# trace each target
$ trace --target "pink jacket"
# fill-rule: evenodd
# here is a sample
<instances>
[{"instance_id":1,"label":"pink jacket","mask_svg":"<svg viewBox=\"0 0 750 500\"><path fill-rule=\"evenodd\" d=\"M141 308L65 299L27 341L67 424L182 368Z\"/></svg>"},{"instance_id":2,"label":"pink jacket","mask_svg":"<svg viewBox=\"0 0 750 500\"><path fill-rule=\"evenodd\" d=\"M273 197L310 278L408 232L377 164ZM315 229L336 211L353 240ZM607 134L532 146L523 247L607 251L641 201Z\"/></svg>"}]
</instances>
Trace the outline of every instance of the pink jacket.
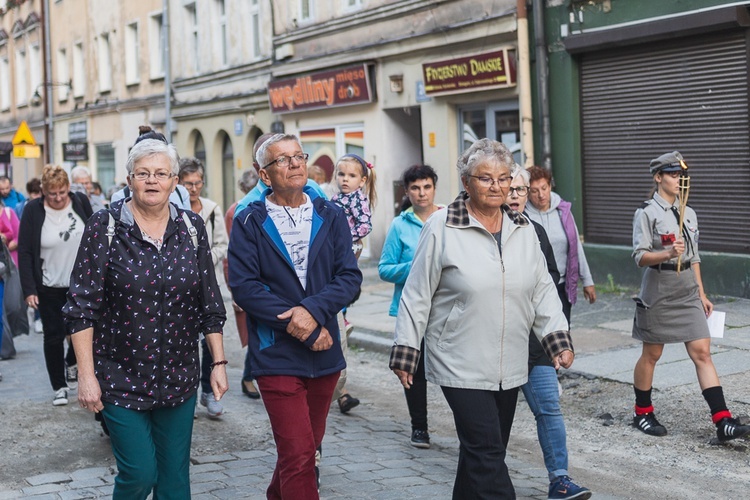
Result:
<instances>
[{"instance_id":1,"label":"pink jacket","mask_svg":"<svg viewBox=\"0 0 750 500\"><path fill-rule=\"evenodd\" d=\"M8 246L10 246L12 242L15 242L17 248L19 229L19 224L20 222L14 210L8 207L3 207L0 211L0 232L6 237ZM18 261L17 250L15 249L9 252L16 266L18 266Z\"/></svg>"}]
</instances>

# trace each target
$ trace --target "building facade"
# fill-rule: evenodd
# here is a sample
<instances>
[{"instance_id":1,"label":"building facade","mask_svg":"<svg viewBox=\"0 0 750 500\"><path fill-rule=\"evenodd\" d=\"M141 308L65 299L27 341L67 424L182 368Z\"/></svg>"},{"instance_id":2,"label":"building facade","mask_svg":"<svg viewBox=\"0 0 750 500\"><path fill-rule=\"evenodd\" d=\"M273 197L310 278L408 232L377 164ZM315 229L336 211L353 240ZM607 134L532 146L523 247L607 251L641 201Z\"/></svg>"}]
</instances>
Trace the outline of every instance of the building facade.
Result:
<instances>
[{"instance_id":1,"label":"building facade","mask_svg":"<svg viewBox=\"0 0 750 500\"><path fill-rule=\"evenodd\" d=\"M373 231L366 241L365 257L377 258L388 228L403 195L399 180L404 170L416 163L430 164L439 174L436 202L449 203L461 189L455 167L459 153L474 139L489 136L513 145L520 142L518 93L515 78L515 50L517 43L515 1L348 0L336 2L274 1L274 59L269 86L269 104L277 128L299 135L311 157L310 163L322 167L330 177L336 159L349 151L359 154L375 166L379 202L373 215Z\"/></svg>"},{"instance_id":2,"label":"building facade","mask_svg":"<svg viewBox=\"0 0 750 500\"><path fill-rule=\"evenodd\" d=\"M629 257L633 212L648 196L653 183L648 173L649 161L665 152L680 150L690 167L691 187L689 202L699 215L704 280L708 291L750 297L750 224L744 215L750 210L750 134L748 115L748 71L750 3L713 0L687 0L680 2L605 0L547 0L542 12L549 58L552 167L558 192L573 203L595 277L602 282L609 273L618 282L638 284L640 275Z\"/></svg>"}]
</instances>

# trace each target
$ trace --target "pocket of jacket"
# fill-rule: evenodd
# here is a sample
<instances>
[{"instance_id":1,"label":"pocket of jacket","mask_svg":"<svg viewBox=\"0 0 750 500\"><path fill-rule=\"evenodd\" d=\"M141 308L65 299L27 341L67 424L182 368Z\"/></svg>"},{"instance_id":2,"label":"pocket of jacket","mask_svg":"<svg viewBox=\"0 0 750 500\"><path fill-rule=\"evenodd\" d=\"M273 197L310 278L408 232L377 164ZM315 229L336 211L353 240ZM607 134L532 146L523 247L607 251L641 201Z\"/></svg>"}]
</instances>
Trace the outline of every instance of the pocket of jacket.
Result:
<instances>
[{"instance_id":1,"label":"pocket of jacket","mask_svg":"<svg viewBox=\"0 0 750 500\"><path fill-rule=\"evenodd\" d=\"M457 329L463 313L465 304L461 301L455 300L440 334L438 341L438 347L445 348L453 344L457 336Z\"/></svg>"},{"instance_id":2,"label":"pocket of jacket","mask_svg":"<svg viewBox=\"0 0 750 500\"><path fill-rule=\"evenodd\" d=\"M273 346L275 343L275 333L273 329L269 326L258 322L257 328L257 332L259 339L259 351L264 349Z\"/></svg>"}]
</instances>

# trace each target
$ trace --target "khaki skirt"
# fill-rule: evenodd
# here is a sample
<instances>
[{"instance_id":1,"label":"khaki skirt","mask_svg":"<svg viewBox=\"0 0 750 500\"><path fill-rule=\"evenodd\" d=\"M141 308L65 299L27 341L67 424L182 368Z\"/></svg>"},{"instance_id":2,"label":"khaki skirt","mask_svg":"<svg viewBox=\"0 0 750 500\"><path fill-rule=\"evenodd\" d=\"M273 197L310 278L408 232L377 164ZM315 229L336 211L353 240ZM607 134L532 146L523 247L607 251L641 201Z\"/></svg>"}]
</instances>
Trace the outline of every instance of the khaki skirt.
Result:
<instances>
[{"instance_id":1,"label":"khaki skirt","mask_svg":"<svg viewBox=\"0 0 750 500\"><path fill-rule=\"evenodd\" d=\"M640 295L636 301L636 309L632 333L632 337L647 343L665 344L670 343L682 343L710 337L707 321L699 295L697 282L691 267L687 267L678 274L674 271L660 270L647 268L643 276Z\"/></svg>"}]
</instances>

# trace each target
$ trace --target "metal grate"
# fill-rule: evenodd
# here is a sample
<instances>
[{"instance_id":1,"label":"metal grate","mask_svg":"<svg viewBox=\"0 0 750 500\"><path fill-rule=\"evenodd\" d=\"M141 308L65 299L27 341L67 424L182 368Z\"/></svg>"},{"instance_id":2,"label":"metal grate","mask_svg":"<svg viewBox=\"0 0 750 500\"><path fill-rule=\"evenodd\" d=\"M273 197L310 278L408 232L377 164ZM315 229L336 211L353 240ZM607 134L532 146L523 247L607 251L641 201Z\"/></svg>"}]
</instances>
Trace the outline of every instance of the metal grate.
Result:
<instances>
[{"instance_id":1,"label":"metal grate","mask_svg":"<svg viewBox=\"0 0 750 500\"><path fill-rule=\"evenodd\" d=\"M585 225L587 241L630 245L632 241L632 219L634 211L648 195L653 183L648 172L649 161L665 152L679 150L689 164L692 184L689 202L698 214L701 234L701 250L746 253L750 250L750 128L748 122L748 51L745 31L735 31L584 54L580 63Z\"/></svg>"}]
</instances>

